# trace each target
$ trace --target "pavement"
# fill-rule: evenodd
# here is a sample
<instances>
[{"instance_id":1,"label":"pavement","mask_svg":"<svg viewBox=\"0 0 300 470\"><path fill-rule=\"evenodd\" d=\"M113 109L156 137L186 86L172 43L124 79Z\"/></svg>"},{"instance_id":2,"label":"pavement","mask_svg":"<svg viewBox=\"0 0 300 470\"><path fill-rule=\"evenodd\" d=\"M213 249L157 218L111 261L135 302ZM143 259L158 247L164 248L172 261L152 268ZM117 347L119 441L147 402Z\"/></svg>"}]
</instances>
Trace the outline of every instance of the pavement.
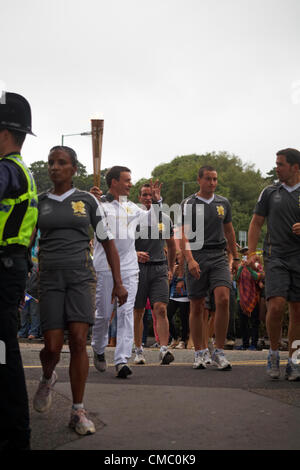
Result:
<instances>
[{"instance_id":1,"label":"pavement","mask_svg":"<svg viewBox=\"0 0 300 470\"><path fill-rule=\"evenodd\" d=\"M131 361L133 375L124 380L116 378L113 363L114 348L106 348L109 369L103 373L98 372L93 365L91 346L87 345L90 367L84 401L90 417L95 423L96 431L94 435L81 437L67 427L72 403L68 371L70 356L68 346L64 346L59 364L56 369L59 377L53 393L53 403L51 409L43 415L32 409L32 399L37 387L41 371L39 353L43 343L19 342L24 365L30 404L33 450L100 450L111 457L113 451L167 451L171 452L191 450L289 450L300 448L300 382L289 382L284 379L284 369L288 352L280 352L282 360L282 377L274 382L266 377L265 368L268 351L225 351L233 366L232 371L221 371L211 368L204 370L192 370L194 350L174 350L175 361L167 366L159 366L158 361L158 349L145 349L146 365L133 366L134 354Z\"/></svg>"}]
</instances>

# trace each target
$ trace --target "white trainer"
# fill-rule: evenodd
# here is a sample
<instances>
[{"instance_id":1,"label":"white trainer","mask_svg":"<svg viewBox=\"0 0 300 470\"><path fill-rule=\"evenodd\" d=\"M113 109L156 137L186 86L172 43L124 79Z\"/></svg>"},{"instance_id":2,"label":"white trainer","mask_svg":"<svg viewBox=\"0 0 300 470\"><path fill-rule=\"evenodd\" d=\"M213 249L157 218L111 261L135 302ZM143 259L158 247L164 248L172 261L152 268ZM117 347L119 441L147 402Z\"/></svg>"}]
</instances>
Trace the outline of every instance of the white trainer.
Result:
<instances>
[{"instance_id":1,"label":"white trainer","mask_svg":"<svg viewBox=\"0 0 300 470\"><path fill-rule=\"evenodd\" d=\"M85 409L81 408L76 410L72 408L71 413L70 421L69 423L69 427L77 432L77 434L82 435L87 435L95 433L95 427L93 422L87 418L87 413Z\"/></svg>"}]
</instances>

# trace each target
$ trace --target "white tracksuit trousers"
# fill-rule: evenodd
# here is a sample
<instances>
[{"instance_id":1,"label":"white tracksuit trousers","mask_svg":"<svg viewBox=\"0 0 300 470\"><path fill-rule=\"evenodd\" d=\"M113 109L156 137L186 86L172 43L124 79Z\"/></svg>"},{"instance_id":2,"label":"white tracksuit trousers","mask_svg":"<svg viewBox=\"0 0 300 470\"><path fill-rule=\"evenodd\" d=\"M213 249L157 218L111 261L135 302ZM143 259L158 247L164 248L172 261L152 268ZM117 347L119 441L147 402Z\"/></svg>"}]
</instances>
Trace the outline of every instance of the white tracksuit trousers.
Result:
<instances>
[{"instance_id":1,"label":"white tracksuit trousers","mask_svg":"<svg viewBox=\"0 0 300 470\"><path fill-rule=\"evenodd\" d=\"M127 363L132 354L132 349L134 338L134 318L133 313L134 305L138 284L138 274L134 274L126 277L122 272L122 278L123 284L128 292L128 297L127 302L120 307L117 305L117 333L116 346L114 358L115 365L122 363ZM111 302L111 295L113 287L113 280L111 272L97 272L96 303L96 310L95 323L93 327L91 344L96 354L103 354L108 343L108 336L110 320L114 306Z\"/></svg>"}]
</instances>

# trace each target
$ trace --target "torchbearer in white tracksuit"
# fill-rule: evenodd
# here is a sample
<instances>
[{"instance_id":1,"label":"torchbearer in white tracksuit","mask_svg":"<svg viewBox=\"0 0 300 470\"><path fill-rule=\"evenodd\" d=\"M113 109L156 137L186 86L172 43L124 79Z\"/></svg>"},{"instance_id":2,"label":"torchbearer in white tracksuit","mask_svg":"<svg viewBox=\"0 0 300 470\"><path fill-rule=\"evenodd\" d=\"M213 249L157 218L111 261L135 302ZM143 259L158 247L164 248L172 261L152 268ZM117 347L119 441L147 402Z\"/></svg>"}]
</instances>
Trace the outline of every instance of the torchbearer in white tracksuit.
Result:
<instances>
[{"instance_id":1,"label":"torchbearer in white tracksuit","mask_svg":"<svg viewBox=\"0 0 300 470\"><path fill-rule=\"evenodd\" d=\"M100 197L101 193L97 187L92 188L91 192L102 201L102 205L107 217L108 224L115 238L114 241L120 257L121 275L124 286L128 292L127 302L121 306L117 306L117 339L114 360L117 378L125 378L133 373L127 364L132 353L134 322L133 312L138 283L138 277L139 269L135 245L136 232L137 226L142 224L145 217L145 223L148 216L146 211L127 199L132 186L131 177L131 172L128 168L120 166L114 166L107 172L106 179L109 190L106 196ZM94 352L94 366L103 373L107 367L105 356L105 348L108 343L108 335L110 319L114 306L111 302L110 292L113 281L111 271L107 262L102 245L95 240L94 249L94 267L97 274L96 303L96 316L92 334L92 345ZM153 197L153 202L160 202L160 185L156 182L151 185Z\"/></svg>"}]
</instances>

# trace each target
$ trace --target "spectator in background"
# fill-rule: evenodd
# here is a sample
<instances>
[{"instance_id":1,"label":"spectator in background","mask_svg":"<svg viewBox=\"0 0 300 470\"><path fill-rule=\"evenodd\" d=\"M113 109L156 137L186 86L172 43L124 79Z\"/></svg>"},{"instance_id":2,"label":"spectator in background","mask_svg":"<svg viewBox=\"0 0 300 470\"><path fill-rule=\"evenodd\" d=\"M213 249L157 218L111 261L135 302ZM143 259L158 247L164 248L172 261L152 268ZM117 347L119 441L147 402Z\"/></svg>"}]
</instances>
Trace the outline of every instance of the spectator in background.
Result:
<instances>
[{"instance_id":1,"label":"spectator in background","mask_svg":"<svg viewBox=\"0 0 300 470\"><path fill-rule=\"evenodd\" d=\"M169 347L179 349L186 349L189 337L189 310L190 304L186 288L185 277L178 277L178 263L175 267L174 275L170 285L170 300L167 309L170 331L171 343ZM174 316L178 310L179 311L181 326L181 330L180 341L178 341L179 335L176 327L174 323ZM182 255L181 250L177 254L177 261Z\"/></svg>"},{"instance_id":2,"label":"spectator in background","mask_svg":"<svg viewBox=\"0 0 300 470\"><path fill-rule=\"evenodd\" d=\"M260 295L260 291L263 286L262 281L264 278L263 266L257 262L255 263L254 270L246 264L247 260L248 248L246 247L240 250L243 255L242 262L239 267L237 272L238 300L238 309L242 339L242 345L236 349L244 350L248 349L253 350L257 350L257 346L259 337L259 331L260 319L259 315ZM251 337L251 346L249 343Z\"/></svg>"},{"instance_id":3,"label":"spectator in background","mask_svg":"<svg viewBox=\"0 0 300 470\"><path fill-rule=\"evenodd\" d=\"M28 273L28 278L26 283L25 300L25 304L20 313L20 329L18 333L18 338L27 338L31 340L40 337L40 315L39 311L38 290L38 267L37 263L33 262L33 266L30 273Z\"/></svg>"}]
</instances>

